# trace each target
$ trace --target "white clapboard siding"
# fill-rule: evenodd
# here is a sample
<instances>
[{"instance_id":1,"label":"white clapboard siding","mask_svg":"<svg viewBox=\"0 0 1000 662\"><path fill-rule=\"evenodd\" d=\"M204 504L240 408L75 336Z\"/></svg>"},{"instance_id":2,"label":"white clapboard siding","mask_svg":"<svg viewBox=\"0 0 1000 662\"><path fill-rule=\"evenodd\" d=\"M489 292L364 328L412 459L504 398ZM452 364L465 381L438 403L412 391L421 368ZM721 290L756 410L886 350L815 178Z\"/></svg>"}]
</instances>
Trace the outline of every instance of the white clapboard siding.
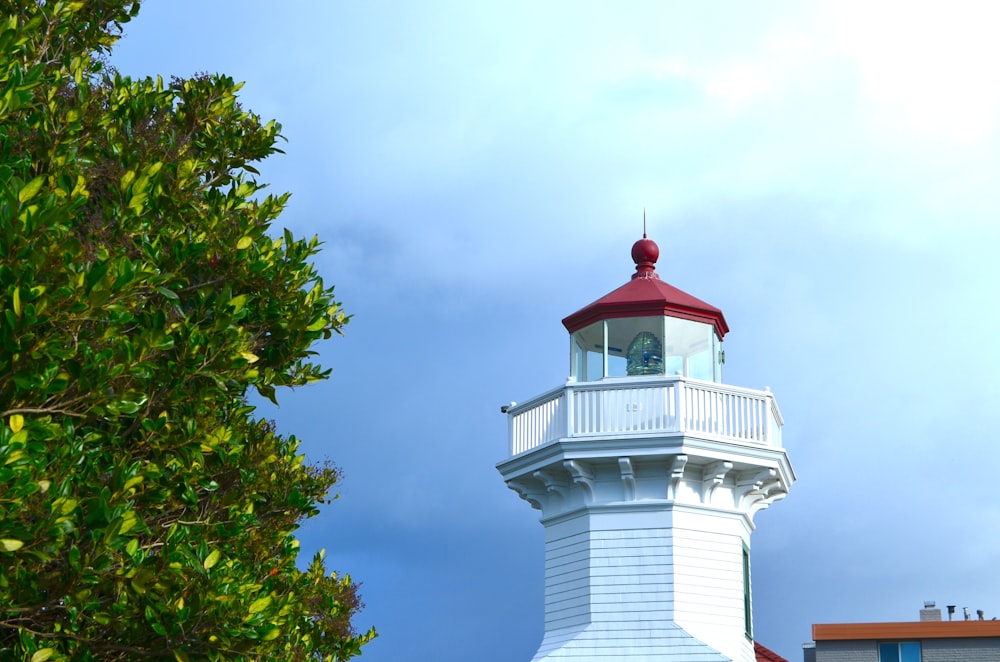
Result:
<instances>
[{"instance_id":1,"label":"white clapboard siding","mask_svg":"<svg viewBox=\"0 0 1000 662\"><path fill-rule=\"evenodd\" d=\"M686 513L675 516L673 533L675 568L674 596L676 622L695 637L712 641L714 647L731 656L742 649L748 655L753 649L744 635L744 616L743 540L738 526L731 520L712 515ZM730 633L729 637L719 638L722 632Z\"/></svg>"}]
</instances>

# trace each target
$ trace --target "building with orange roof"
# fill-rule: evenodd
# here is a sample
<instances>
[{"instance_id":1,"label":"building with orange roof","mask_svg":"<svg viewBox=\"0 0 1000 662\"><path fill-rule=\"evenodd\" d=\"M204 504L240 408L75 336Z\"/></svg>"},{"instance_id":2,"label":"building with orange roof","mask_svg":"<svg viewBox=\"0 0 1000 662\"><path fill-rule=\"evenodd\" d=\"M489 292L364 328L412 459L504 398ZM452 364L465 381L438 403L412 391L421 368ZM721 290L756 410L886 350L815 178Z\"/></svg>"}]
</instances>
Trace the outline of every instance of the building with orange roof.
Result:
<instances>
[{"instance_id":1,"label":"building with orange roof","mask_svg":"<svg viewBox=\"0 0 1000 662\"><path fill-rule=\"evenodd\" d=\"M921 612L921 620L908 622L818 624L812 626L813 643L805 645L803 662L994 662L1000 659L1000 621L986 619L980 610L977 620L971 620L966 609L962 620L951 620L955 607L949 607L949 620L941 620L941 610L928 602Z\"/></svg>"}]
</instances>

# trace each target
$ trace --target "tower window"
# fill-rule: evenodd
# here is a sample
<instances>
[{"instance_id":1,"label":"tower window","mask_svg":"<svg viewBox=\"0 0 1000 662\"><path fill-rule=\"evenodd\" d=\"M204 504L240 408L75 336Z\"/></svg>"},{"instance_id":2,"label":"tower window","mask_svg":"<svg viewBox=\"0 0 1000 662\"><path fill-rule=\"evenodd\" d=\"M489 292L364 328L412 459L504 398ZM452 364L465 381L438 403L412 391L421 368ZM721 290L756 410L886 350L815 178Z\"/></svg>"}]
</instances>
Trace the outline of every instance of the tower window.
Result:
<instances>
[{"instance_id":1,"label":"tower window","mask_svg":"<svg viewBox=\"0 0 1000 662\"><path fill-rule=\"evenodd\" d=\"M748 639L753 639L752 618L751 584L750 577L750 561L749 550L744 543L742 551L743 577L744 600L745 633Z\"/></svg>"}]
</instances>

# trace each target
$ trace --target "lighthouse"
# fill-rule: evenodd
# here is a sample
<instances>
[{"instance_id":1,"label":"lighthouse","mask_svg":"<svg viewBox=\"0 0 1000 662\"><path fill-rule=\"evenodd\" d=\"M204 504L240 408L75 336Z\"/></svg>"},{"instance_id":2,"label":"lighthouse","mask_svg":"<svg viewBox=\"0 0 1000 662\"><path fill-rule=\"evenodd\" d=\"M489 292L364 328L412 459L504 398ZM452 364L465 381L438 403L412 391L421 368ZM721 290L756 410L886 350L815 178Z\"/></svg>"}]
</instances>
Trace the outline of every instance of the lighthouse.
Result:
<instances>
[{"instance_id":1,"label":"lighthouse","mask_svg":"<svg viewBox=\"0 0 1000 662\"><path fill-rule=\"evenodd\" d=\"M532 661L754 662L750 544L755 514L785 496L795 477L781 439L782 418L772 392L723 384L723 340L729 329L721 310L664 282L655 271L660 248L644 235L631 249L635 270L627 283L562 320L569 335L569 377L564 384L520 404L508 406L509 457L496 466L508 486L537 510L545 530L545 635Z\"/></svg>"}]
</instances>

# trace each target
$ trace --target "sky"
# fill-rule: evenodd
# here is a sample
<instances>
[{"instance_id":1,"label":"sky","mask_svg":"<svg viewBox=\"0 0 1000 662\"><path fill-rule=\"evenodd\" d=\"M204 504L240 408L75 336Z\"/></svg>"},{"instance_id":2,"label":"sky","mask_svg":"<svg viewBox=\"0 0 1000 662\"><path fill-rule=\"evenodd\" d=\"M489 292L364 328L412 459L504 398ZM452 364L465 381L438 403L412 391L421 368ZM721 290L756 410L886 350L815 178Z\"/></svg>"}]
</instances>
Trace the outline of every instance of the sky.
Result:
<instances>
[{"instance_id":1,"label":"sky","mask_svg":"<svg viewBox=\"0 0 1000 662\"><path fill-rule=\"evenodd\" d=\"M361 657L367 661L510 662L530 659L542 636L544 546L537 513L505 486L494 465L507 457L507 426L500 404L526 400L566 381L570 342L559 320L626 282L633 270L629 248L641 236L643 209L662 254L656 270L664 280L722 309L732 331L726 338L726 383L774 391L785 420L784 442L798 479L786 499L757 515L752 547L755 639L794 661L813 623L916 620L925 599L1000 615L1000 506L993 483L1000 456L1000 346L997 342L1000 227L1000 42L994 37L1000 10L994 3L830 2L464 2L148 0L119 43L111 63L132 77L223 72L243 82L242 105L283 125L284 151L260 165L261 179L293 196L278 225L325 242L317 266L353 317L344 336L317 346L331 380L279 396L280 408L261 407L283 432L300 437L310 460L332 459L344 472L337 500L300 530L305 554L325 547L329 566L358 580L366 607L353 622L380 632Z\"/></svg>"}]
</instances>

